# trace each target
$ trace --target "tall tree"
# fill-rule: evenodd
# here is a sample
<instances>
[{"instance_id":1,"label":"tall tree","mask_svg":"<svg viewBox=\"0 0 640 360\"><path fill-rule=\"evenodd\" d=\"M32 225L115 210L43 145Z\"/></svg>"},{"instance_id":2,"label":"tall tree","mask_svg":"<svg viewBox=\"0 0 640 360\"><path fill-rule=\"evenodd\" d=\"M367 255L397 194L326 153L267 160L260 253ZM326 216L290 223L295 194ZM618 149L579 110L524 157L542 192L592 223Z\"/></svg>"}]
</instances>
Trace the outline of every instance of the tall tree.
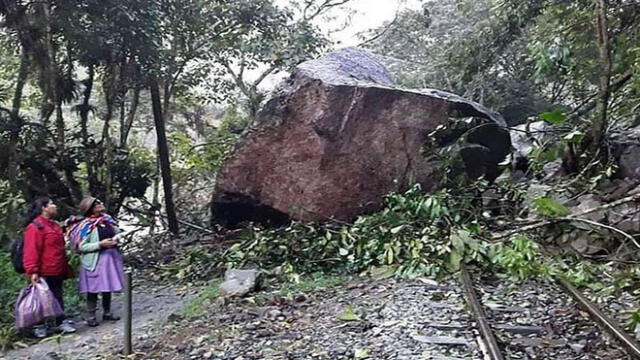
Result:
<instances>
[{"instance_id":1,"label":"tall tree","mask_svg":"<svg viewBox=\"0 0 640 360\"><path fill-rule=\"evenodd\" d=\"M179 225L174 207L173 196L173 189L170 164L165 122L162 112L162 105L159 87L157 80L152 77L149 83L149 87L152 100L153 114L157 138L157 146L163 185L164 191L165 207L170 231L175 235L179 235Z\"/></svg>"},{"instance_id":2,"label":"tall tree","mask_svg":"<svg viewBox=\"0 0 640 360\"><path fill-rule=\"evenodd\" d=\"M612 67L611 58L611 46L608 21L609 0L596 0L595 20L595 30L598 52L599 68L600 66L597 100L597 107L592 126L592 149L594 152L598 150L607 131L608 119L608 107L611 94L610 87Z\"/></svg>"}]
</instances>

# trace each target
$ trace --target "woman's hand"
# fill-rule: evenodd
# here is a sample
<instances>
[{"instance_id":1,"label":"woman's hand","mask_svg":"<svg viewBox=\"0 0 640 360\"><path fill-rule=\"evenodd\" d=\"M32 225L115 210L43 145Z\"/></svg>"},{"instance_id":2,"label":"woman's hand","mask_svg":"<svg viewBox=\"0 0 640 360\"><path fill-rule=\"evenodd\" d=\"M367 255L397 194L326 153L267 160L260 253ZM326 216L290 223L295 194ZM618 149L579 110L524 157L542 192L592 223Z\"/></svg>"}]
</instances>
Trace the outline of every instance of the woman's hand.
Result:
<instances>
[{"instance_id":1,"label":"woman's hand","mask_svg":"<svg viewBox=\"0 0 640 360\"><path fill-rule=\"evenodd\" d=\"M117 245L117 241L113 239L104 239L99 242L101 248L109 248L113 247Z\"/></svg>"},{"instance_id":2,"label":"woman's hand","mask_svg":"<svg viewBox=\"0 0 640 360\"><path fill-rule=\"evenodd\" d=\"M39 280L39 275L34 273L30 276L30 280L31 284L35 285Z\"/></svg>"}]
</instances>

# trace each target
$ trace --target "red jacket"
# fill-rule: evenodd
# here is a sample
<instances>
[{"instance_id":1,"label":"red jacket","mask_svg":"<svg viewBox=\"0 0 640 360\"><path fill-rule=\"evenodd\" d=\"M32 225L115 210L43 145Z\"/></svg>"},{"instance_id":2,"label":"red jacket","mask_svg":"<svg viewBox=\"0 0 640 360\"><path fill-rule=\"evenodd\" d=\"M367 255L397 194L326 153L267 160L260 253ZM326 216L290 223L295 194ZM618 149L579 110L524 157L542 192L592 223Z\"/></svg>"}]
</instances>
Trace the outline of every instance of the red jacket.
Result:
<instances>
[{"instance_id":1,"label":"red jacket","mask_svg":"<svg viewBox=\"0 0 640 360\"><path fill-rule=\"evenodd\" d=\"M68 277L70 269L68 263L65 248L65 244L64 235L61 228L54 222L39 215L32 223L27 226L24 233L24 242L23 263L26 275L36 274L43 276L59 276ZM33 222L36 222L40 225L40 229Z\"/></svg>"}]
</instances>

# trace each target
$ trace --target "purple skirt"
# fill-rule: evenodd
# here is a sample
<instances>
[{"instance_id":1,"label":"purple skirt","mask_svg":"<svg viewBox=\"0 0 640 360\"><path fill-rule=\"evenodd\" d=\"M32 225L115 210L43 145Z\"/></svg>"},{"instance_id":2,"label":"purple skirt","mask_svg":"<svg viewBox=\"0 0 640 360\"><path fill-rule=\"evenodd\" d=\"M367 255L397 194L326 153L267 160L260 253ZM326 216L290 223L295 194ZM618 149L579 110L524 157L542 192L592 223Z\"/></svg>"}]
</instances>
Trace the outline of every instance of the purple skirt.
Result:
<instances>
[{"instance_id":1,"label":"purple skirt","mask_svg":"<svg viewBox=\"0 0 640 360\"><path fill-rule=\"evenodd\" d=\"M81 266L79 274L79 291L82 293L120 292L123 288L124 284L123 276L124 278L123 263L122 256L117 248L109 248L100 251L96 267L93 271L89 271Z\"/></svg>"}]
</instances>

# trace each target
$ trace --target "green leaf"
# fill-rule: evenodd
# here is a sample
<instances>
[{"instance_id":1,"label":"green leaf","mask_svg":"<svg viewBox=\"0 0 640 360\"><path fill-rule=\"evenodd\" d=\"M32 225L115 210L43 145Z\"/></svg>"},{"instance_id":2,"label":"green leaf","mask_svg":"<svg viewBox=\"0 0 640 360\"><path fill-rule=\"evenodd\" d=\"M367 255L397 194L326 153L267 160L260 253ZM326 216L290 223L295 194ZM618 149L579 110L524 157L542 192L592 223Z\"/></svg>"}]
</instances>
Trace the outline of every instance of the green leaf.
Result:
<instances>
[{"instance_id":1,"label":"green leaf","mask_svg":"<svg viewBox=\"0 0 640 360\"><path fill-rule=\"evenodd\" d=\"M460 253L459 252L455 250L451 252L449 260L449 264L450 268L452 271L456 271L460 269L460 265L462 261L462 257Z\"/></svg>"},{"instance_id":2,"label":"green leaf","mask_svg":"<svg viewBox=\"0 0 640 360\"><path fill-rule=\"evenodd\" d=\"M573 144L578 144L582 141L584 137L584 133L578 130L575 130L564 136L564 139Z\"/></svg>"},{"instance_id":3,"label":"green leaf","mask_svg":"<svg viewBox=\"0 0 640 360\"><path fill-rule=\"evenodd\" d=\"M338 319L342 321L359 321L363 320L354 312L353 306L349 305L344 309L343 313L338 316Z\"/></svg>"},{"instance_id":4,"label":"green leaf","mask_svg":"<svg viewBox=\"0 0 640 360\"><path fill-rule=\"evenodd\" d=\"M381 266L377 267L371 268L369 272L372 278L377 280L381 280L389 278L394 276L396 271L396 267L392 266Z\"/></svg>"},{"instance_id":5,"label":"green leaf","mask_svg":"<svg viewBox=\"0 0 640 360\"><path fill-rule=\"evenodd\" d=\"M553 125L560 125L565 122L566 118L565 114L560 110L555 110L552 112L548 112L540 114L539 117L549 123Z\"/></svg>"},{"instance_id":6,"label":"green leaf","mask_svg":"<svg viewBox=\"0 0 640 360\"><path fill-rule=\"evenodd\" d=\"M568 215L570 212L565 206L550 198L546 197L539 197L534 200L534 204L536 205L536 209L539 214L544 216L555 217L560 217Z\"/></svg>"},{"instance_id":7,"label":"green leaf","mask_svg":"<svg viewBox=\"0 0 640 360\"><path fill-rule=\"evenodd\" d=\"M369 352L367 349L363 349L357 348L355 351L354 355L355 359L365 359L369 357Z\"/></svg>"},{"instance_id":8,"label":"green leaf","mask_svg":"<svg viewBox=\"0 0 640 360\"><path fill-rule=\"evenodd\" d=\"M392 234L396 234L401 231L404 227L406 225L402 225L395 227L390 230Z\"/></svg>"},{"instance_id":9,"label":"green leaf","mask_svg":"<svg viewBox=\"0 0 640 360\"><path fill-rule=\"evenodd\" d=\"M640 331L640 310L633 312L630 317L627 324L627 329L630 331L636 332Z\"/></svg>"},{"instance_id":10,"label":"green leaf","mask_svg":"<svg viewBox=\"0 0 640 360\"><path fill-rule=\"evenodd\" d=\"M451 233L450 240L452 245L454 249L459 251L460 253L464 252L465 244L468 244L473 242L473 238L472 240L468 231L464 230L459 230L452 234Z\"/></svg>"},{"instance_id":11,"label":"green leaf","mask_svg":"<svg viewBox=\"0 0 640 360\"><path fill-rule=\"evenodd\" d=\"M393 264L394 260L394 253L393 248L388 248L385 253L386 263L387 264Z\"/></svg>"}]
</instances>

